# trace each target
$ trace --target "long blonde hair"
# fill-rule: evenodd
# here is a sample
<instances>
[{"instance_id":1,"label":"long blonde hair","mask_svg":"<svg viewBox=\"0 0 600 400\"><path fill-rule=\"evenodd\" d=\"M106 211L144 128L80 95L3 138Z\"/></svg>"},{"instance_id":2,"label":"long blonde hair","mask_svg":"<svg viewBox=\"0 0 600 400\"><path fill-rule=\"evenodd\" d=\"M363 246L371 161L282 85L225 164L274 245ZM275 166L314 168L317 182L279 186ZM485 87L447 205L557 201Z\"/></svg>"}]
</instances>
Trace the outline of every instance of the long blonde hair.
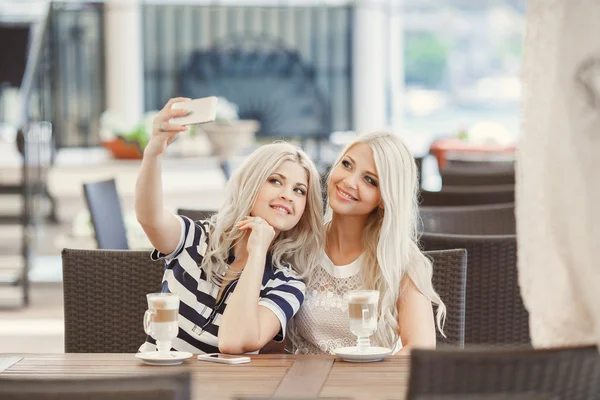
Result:
<instances>
[{"instance_id":1,"label":"long blonde hair","mask_svg":"<svg viewBox=\"0 0 600 400\"><path fill-rule=\"evenodd\" d=\"M363 287L380 291L380 311L379 326L374 338L378 344L393 348L399 339L398 312L397 304L404 290L401 284L406 283L405 277L410 278L418 290L426 296L430 301L438 306L436 318L438 329L442 332L446 311L446 307L432 286L432 263L418 248L418 176L415 160L404 143L399 137L387 132L374 132L360 135L342 151L333 167L340 162L352 146L361 143L366 144L372 149L379 180L379 186L384 208L378 207L369 215L363 238L366 269L361 270ZM332 216L332 210L328 203L325 220L330 221Z\"/></svg>"},{"instance_id":2,"label":"long blonde hair","mask_svg":"<svg viewBox=\"0 0 600 400\"><path fill-rule=\"evenodd\" d=\"M270 251L273 267L278 268L290 268L302 278L311 275L318 262L324 239L322 216L323 205L320 186L320 177L314 164L302 150L288 143L278 142L262 146L253 152L232 175L226 186L224 203L216 214L210 220L211 233L209 239L208 248L202 264L209 280L220 286L222 282L222 274L228 267L226 260L233 245L244 236L244 232L237 228L237 223L250 214L261 188L271 174L285 161L297 162L306 171L308 183L307 188L307 200L304 212L297 225L290 230L280 232L271 244Z\"/></svg>"}]
</instances>

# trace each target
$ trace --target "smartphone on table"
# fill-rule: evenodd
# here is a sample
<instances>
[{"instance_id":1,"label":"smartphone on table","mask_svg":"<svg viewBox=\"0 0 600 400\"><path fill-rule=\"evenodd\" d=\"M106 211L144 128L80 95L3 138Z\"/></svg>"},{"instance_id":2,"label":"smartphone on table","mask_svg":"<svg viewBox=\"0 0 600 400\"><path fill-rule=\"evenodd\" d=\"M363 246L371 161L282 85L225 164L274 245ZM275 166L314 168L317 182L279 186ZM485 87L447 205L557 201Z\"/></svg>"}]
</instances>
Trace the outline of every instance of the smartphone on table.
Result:
<instances>
[{"instance_id":1,"label":"smartphone on table","mask_svg":"<svg viewBox=\"0 0 600 400\"><path fill-rule=\"evenodd\" d=\"M208 354L202 354L197 356L198 361L204 361L220 363L227 364L239 364L248 363L251 361L250 357L244 356L232 355L217 353L212 353Z\"/></svg>"}]
</instances>

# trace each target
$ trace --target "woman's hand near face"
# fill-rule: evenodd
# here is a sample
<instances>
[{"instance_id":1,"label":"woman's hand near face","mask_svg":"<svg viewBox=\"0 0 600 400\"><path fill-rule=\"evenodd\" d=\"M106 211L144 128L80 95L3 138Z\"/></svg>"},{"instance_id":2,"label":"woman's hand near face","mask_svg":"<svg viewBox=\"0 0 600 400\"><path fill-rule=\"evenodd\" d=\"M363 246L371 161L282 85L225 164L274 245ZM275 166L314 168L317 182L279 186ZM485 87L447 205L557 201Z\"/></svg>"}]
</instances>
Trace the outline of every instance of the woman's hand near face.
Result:
<instances>
[{"instance_id":1,"label":"woman's hand near face","mask_svg":"<svg viewBox=\"0 0 600 400\"><path fill-rule=\"evenodd\" d=\"M171 118L184 116L189 114L189 110L179 109L172 109L173 104L189 100L191 99L179 97L170 99L167 103L154 119L153 124L153 128L150 140L144 152L155 156L163 154L169 144L170 144L175 140L179 133L187 130L187 127L182 125L171 123L169 122Z\"/></svg>"},{"instance_id":2,"label":"woman's hand near face","mask_svg":"<svg viewBox=\"0 0 600 400\"><path fill-rule=\"evenodd\" d=\"M263 218L257 217L247 217L246 219L238 224L238 228L243 231L251 230L251 231L247 244L247 248L248 254L266 254L275 236L275 231L273 227L266 222Z\"/></svg>"},{"instance_id":3,"label":"woman's hand near face","mask_svg":"<svg viewBox=\"0 0 600 400\"><path fill-rule=\"evenodd\" d=\"M248 217L237 225L241 231L250 231L247 243L248 258L235 289L228 299L228 303L221 320L218 337L218 345L221 352L232 354L238 354L258 350L275 337L281 328L281 323L275 313L268 308L258 305L261 293L261 285L264 272L267 252L275 236L275 229L263 219L259 217Z\"/></svg>"}]
</instances>

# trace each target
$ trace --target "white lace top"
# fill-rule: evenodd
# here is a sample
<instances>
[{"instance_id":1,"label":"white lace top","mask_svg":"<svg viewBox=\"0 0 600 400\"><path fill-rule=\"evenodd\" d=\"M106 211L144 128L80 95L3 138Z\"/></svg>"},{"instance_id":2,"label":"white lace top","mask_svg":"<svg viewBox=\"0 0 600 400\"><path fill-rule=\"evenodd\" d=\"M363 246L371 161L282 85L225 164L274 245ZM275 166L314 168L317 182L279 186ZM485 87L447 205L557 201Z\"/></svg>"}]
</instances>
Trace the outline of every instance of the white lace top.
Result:
<instances>
[{"instance_id":1,"label":"white lace top","mask_svg":"<svg viewBox=\"0 0 600 400\"><path fill-rule=\"evenodd\" d=\"M355 346L357 338L349 331L348 303L345 294L349 291L363 289L358 272L360 271L364 259L363 255L350 264L342 266L336 266L323 251L321 266L316 270L314 283L306 288L305 301L300 310L294 318L294 323L297 336L297 342L295 352L299 354L322 354L326 353L333 354L333 350L337 348ZM400 342L394 351L398 351L401 346Z\"/></svg>"}]
</instances>

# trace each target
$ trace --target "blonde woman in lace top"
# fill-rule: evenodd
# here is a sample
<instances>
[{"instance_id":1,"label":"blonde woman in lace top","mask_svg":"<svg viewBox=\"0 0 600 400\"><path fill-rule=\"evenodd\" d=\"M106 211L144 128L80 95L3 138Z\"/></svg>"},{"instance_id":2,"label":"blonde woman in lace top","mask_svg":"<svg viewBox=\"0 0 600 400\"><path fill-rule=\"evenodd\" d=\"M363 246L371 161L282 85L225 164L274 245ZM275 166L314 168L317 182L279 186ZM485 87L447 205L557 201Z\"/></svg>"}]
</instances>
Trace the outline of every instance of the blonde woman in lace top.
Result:
<instances>
[{"instance_id":1,"label":"blonde woman in lace top","mask_svg":"<svg viewBox=\"0 0 600 400\"><path fill-rule=\"evenodd\" d=\"M320 266L308 279L305 303L293 321L288 342L295 353L314 354L331 353L337 348L356 345L356 337L350 332L345 293L358 289L380 290L379 319L378 331L371 339L373 345L388 347L405 354L411 347L434 348L436 335L432 303L438 304L437 325L441 330L446 308L432 286L432 265L417 247L417 171L414 159L401 139L393 134L376 132L361 135L343 151L330 172L328 183L328 209L326 217L326 247Z\"/></svg>"}]
</instances>

